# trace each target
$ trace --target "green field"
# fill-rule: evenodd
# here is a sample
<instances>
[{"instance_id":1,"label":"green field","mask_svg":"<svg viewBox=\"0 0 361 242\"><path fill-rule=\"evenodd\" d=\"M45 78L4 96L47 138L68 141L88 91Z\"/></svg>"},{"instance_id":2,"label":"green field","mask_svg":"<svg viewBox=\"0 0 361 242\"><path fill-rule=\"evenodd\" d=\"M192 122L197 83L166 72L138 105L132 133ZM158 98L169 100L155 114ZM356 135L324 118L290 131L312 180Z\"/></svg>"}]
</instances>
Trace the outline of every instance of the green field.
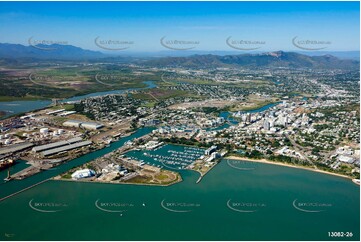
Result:
<instances>
[{"instance_id":1,"label":"green field","mask_svg":"<svg viewBox=\"0 0 361 242\"><path fill-rule=\"evenodd\" d=\"M51 67L48 66L44 67L12 67L6 66L4 71L0 71L0 101L30 100L34 100L56 98L65 98L87 94L96 92L134 88L143 88L147 86L143 81L156 80L160 77L151 72L139 71L135 69L117 67L116 65L94 65L88 66L75 64L70 67L68 65Z\"/></svg>"}]
</instances>

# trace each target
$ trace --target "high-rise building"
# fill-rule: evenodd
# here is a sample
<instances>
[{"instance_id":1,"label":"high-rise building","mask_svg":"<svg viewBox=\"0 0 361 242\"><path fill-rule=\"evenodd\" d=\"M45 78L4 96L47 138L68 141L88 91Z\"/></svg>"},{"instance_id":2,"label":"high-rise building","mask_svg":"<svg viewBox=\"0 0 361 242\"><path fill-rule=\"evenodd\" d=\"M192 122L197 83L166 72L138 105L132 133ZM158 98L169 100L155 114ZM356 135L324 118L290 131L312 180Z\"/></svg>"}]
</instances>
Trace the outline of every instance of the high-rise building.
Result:
<instances>
[{"instance_id":1,"label":"high-rise building","mask_svg":"<svg viewBox=\"0 0 361 242\"><path fill-rule=\"evenodd\" d=\"M205 155L210 155L217 150L217 146L212 146L206 150L205 151Z\"/></svg>"},{"instance_id":2,"label":"high-rise building","mask_svg":"<svg viewBox=\"0 0 361 242\"><path fill-rule=\"evenodd\" d=\"M266 121L265 119L263 127L265 131L266 130L269 130L270 128L270 123L267 119Z\"/></svg>"},{"instance_id":3,"label":"high-rise building","mask_svg":"<svg viewBox=\"0 0 361 242\"><path fill-rule=\"evenodd\" d=\"M251 113L248 113L247 115L246 122L249 122L250 124L251 120Z\"/></svg>"}]
</instances>

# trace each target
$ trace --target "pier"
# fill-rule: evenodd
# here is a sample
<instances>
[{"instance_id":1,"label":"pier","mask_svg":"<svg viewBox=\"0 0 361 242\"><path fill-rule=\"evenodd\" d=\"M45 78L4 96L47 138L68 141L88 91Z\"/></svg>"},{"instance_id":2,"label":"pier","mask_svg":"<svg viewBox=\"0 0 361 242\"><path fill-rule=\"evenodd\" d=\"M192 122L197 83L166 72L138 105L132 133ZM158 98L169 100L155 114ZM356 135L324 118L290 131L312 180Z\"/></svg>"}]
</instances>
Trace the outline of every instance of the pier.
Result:
<instances>
[{"instance_id":1,"label":"pier","mask_svg":"<svg viewBox=\"0 0 361 242\"><path fill-rule=\"evenodd\" d=\"M202 173L196 182L197 185L202 179L203 177Z\"/></svg>"},{"instance_id":2,"label":"pier","mask_svg":"<svg viewBox=\"0 0 361 242\"><path fill-rule=\"evenodd\" d=\"M52 179L53 178L48 178L50 179L47 179L35 184L21 190L7 196L2 198L0 198L0 202L1 202L16 195L21 193L34 187L41 184L46 182Z\"/></svg>"}]
</instances>

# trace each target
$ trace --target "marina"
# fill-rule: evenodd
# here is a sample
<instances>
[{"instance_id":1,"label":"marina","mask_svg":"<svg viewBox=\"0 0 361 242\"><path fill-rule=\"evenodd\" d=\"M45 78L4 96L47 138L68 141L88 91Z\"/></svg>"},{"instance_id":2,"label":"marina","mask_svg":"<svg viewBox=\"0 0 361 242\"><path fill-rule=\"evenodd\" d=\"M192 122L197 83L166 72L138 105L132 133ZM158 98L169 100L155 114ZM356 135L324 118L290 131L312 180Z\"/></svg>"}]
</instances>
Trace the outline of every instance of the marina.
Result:
<instances>
[{"instance_id":1,"label":"marina","mask_svg":"<svg viewBox=\"0 0 361 242\"><path fill-rule=\"evenodd\" d=\"M174 170L180 170L185 169L195 161L204 155L204 149L194 147L180 146L167 144L155 149L150 151L135 150L125 153L126 157L144 162L150 165L162 168Z\"/></svg>"}]
</instances>

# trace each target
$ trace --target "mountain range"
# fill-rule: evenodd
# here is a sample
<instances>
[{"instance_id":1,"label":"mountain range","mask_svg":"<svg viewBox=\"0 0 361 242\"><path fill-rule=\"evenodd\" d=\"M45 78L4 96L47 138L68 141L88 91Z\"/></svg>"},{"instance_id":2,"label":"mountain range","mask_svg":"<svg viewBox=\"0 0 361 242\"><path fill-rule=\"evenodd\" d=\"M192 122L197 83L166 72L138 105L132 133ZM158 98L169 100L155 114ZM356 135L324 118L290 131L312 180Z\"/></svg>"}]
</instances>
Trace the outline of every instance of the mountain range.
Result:
<instances>
[{"instance_id":1,"label":"mountain range","mask_svg":"<svg viewBox=\"0 0 361 242\"><path fill-rule=\"evenodd\" d=\"M197 68L232 67L244 67L255 68L266 67L275 68L279 67L300 68L317 68L326 69L330 68L349 69L355 69L359 68L359 61L355 60L340 59L331 55L314 56L310 56L292 52L277 51L275 52L269 52L257 54L226 55L225 56L213 55L197 55L185 57L165 57L147 61L145 65L160 67L180 67Z\"/></svg>"},{"instance_id":2,"label":"mountain range","mask_svg":"<svg viewBox=\"0 0 361 242\"><path fill-rule=\"evenodd\" d=\"M25 46L20 44L16 44L0 43L0 58L23 58L46 59L73 60L86 59L90 59L106 57L106 55L98 51L86 50L79 47L74 46L70 45L62 45L58 44L46 45L41 44L32 46L33 45Z\"/></svg>"},{"instance_id":3,"label":"mountain range","mask_svg":"<svg viewBox=\"0 0 361 242\"><path fill-rule=\"evenodd\" d=\"M176 67L199 68L232 67L265 68L265 67L274 68L282 67L297 68L319 68L326 69L330 68L349 69L359 69L360 62L358 60L346 59L341 59L329 54L312 56L300 53L279 51L260 53L236 54L223 55L211 54L197 54L186 56L165 56L137 58L133 57L127 57L122 53L112 55L103 53L99 51L87 50L71 45L58 45L60 44L27 46L16 44L0 43L0 58L2 63L16 60L17 59L46 60L76 60L80 61L85 60L101 60L113 62L121 61L122 62L135 62L143 65L155 67Z\"/></svg>"}]
</instances>

